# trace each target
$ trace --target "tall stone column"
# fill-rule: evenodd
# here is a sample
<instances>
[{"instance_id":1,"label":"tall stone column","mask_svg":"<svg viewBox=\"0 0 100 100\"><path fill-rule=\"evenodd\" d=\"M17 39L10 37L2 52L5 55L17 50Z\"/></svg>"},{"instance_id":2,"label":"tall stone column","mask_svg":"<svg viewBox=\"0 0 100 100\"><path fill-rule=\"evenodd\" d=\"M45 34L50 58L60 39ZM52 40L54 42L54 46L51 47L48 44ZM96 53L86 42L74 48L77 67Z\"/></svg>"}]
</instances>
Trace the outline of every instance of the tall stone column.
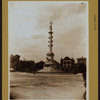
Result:
<instances>
[{"instance_id":1,"label":"tall stone column","mask_svg":"<svg viewBox=\"0 0 100 100\"><path fill-rule=\"evenodd\" d=\"M57 68L54 58L54 54L52 48L53 50L52 46L53 48L53 38L52 34L53 36L52 27L52 22L50 20L49 33L48 31L49 34L49 38L48 36L49 40L48 42L49 44L48 43L49 51L47 54L47 55L46 59L47 57L44 68L42 71L43 72L57 72Z\"/></svg>"},{"instance_id":2,"label":"tall stone column","mask_svg":"<svg viewBox=\"0 0 100 100\"><path fill-rule=\"evenodd\" d=\"M48 33L49 33L49 38L48 36L49 40L48 42L49 42L48 48L49 46L49 51L47 55L48 56L48 60L52 62L50 63L53 63L54 57L54 53L52 51L53 42L53 38L52 33L53 35L52 28L52 22L50 20L50 24L49 29L50 29Z\"/></svg>"}]
</instances>

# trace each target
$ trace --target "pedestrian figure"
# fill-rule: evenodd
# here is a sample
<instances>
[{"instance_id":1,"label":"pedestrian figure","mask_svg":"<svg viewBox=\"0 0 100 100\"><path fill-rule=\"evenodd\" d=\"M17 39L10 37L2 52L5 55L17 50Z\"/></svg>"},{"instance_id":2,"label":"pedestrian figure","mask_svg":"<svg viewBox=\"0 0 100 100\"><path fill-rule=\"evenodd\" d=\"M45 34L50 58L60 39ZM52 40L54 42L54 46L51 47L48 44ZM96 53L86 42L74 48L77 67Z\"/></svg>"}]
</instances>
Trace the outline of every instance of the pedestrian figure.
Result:
<instances>
[{"instance_id":1,"label":"pedestrian figure","mask_svg":"<svg viewBox=\"0 0 100 100\"><path fill-rule=\"evenodd\" d=\"M34 73L34 76L36 74L35 69L33 73Z\"/></svg>"},{"instance_id":2,"label":"pedestrian figure","mask_svg":"<svg viewBox=\"0 0 100 100\"><path fill-rule=\"evenodd\" d=\"M35 76L36 73L35 66L33 66L33 73Z\"/></svg>"}]
</instances>

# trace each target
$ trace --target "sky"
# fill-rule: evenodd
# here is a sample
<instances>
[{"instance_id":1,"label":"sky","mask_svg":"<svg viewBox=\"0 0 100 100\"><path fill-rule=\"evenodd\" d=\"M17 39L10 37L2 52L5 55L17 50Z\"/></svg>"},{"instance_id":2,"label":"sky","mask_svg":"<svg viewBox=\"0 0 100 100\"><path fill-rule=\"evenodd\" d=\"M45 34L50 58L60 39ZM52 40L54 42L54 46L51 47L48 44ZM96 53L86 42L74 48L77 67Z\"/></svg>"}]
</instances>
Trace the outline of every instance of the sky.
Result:
<instances>
[{"instance_id":1,"label":"sky","mask_svg":"<svg viewBox=\"0 0 100 100\"><path fill-rule=\"evenodd\" d=\"M49 51L48 43L49 39L48 40L49 34L49 29L50 19L53 23L53 26L52 24L53 30L53 53L55 54L54 59L58 61L62 58L68 56L75 59L82 57L88 57L88 2L83 2L83 4L82 5L82 1L69 1L71 2L65 1L18 1L8 1L8 35L9 51L9 55L11 54L15 55L18 54L22 57L19 58L22 60L24 59L29 60L33 60L36 62L40 61L41 60L46 61L46 55Z\"/></svg>"}]
</instances>

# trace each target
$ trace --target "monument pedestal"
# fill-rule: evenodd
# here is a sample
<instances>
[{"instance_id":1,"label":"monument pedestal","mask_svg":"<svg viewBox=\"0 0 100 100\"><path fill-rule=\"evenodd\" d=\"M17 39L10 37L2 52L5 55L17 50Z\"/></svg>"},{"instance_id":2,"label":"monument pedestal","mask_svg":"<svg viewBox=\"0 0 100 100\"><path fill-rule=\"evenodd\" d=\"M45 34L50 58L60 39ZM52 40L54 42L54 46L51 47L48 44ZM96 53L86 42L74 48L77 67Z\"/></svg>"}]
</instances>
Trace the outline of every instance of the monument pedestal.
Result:
<instances>
[{"instance_id":1,"label":"monument pedestal","mask_svg":"<svg viewBox=\"0 0 100 100\"><path fill-rule=\"evenodd\" d=\"M50 72L51 68L49 67L45 67L44 65L44 68L38 72Z\"/></svg>"},{"instance_id":2,"label":"monument pedestal","mask_svg":"<svg viewBox=\"0 0 100 100\"><path fill-rule=\"evenodd\" d=\"M56 63L46 62L43 69L38 72L59 72L61 71L57 69L57 67Z\"/></svg>"}]
</instances>

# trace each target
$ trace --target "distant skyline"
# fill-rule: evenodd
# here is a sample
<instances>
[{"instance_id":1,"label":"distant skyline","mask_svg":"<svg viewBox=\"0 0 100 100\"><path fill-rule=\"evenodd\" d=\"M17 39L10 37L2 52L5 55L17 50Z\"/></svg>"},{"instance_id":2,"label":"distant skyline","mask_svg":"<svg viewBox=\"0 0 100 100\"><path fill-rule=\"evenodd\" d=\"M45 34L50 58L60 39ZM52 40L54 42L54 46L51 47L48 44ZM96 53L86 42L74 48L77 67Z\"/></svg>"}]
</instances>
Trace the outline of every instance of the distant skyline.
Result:
<instances>
[{"instance_id":1,"label":"distant skyline","mask_svg":"<svg viewBox=\"0 0 100 100\"><path fill-rule=\"evenodd\" d=\"M41 60L45 61L47 56L46 55L49 51L48 43L49 39L48 40L49 34L49 25L50 19L53 23L53 51L55 55L54 58L55 60L59 61L62 56L63 59L66 55L67 56L71 58L73 57L74 59L82 57L82 56L87 58L88 56L88 2L86 1L83 2L83 1L8 1L8 22L9 50L9 54L14 54L14 55L18 54L22 56L21 57L22 61L25 57L26 60L33 60L36 62L40 61Z\"/></svg>"}]
</instances>

